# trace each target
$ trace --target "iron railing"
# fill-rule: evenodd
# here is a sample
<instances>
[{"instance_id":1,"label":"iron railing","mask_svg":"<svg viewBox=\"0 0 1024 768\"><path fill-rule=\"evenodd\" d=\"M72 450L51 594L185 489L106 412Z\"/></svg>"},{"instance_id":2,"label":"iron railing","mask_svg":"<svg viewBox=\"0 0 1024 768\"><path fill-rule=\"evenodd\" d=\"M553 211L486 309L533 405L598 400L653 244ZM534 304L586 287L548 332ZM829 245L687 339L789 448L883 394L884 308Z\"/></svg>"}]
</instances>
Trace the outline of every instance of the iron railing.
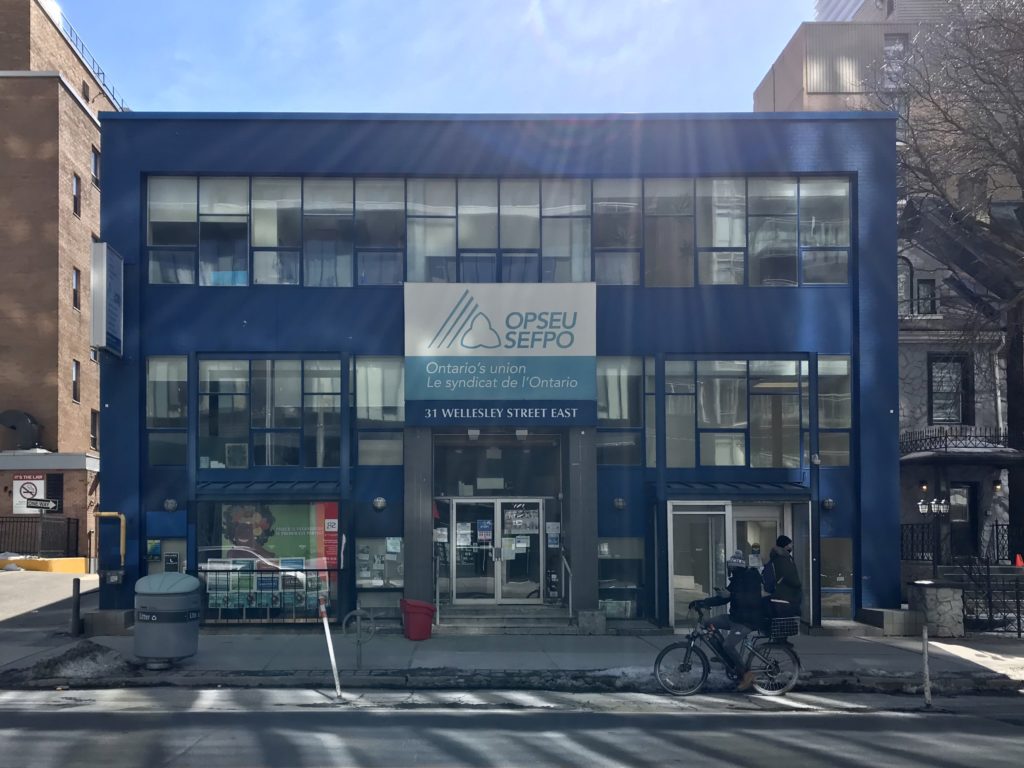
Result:
<instances>
[{"instance_id":1,"label":"iron railing","mask_svg":"<svg viewBox=\"0 0 1024 768\"><path fill-rule=\"evenodd\" d=\"M128 111L128 107L114 86L109 82L106 74L95 57L88 48L83 40L62 11L60 17L60 28L62 33L69 42L77 51L113 103L122 111Z\"/></svg>"},{"instance_id":2,"label":"iron railing","mask_svg":"<svg viewBox=\"0 0 1024 768\"><path fill-rule=\"evenodd\" d=\"M207 624L247 623L316 623L319 619L319 597L326 597L328 617L332 620L338 619L339 571L332 569L294 569L283 567L268 567L265 561L237 560L215 564L200 564L196 574L203 584L203 606L201 622Z\"/></svg>"},{"instance_id":3,"label":"iron railing","mask_svg":"<svg viewBox=\"0 0 1024 768\"><path fill-rule=\"evenodd\" d=\"M1003 448L1007 447L1007 431L1001 430L962 425L929 427L921 430L903 432L900 436L900 455L926 451L947 451L951 449L970 449Z\"/></svg>"},{"instance_id":4,"label":"iron railing","mask_svg":"<svg viewBox=\"0 0 1024 768\"><path fill-rule=\"evenodd\" d=\"M974 558L993 564L1010 562L1008 525L1004 523L992 523L982 534L982 541L976 550L971 544L951 535L949 525L940 525L938 543L935 539L934 521L901 524L901 560L913 562L932 562L937 551L938 557L937 565L950 565L967 558Z\"/></svg>"},{"instance_id":5,"label":"iron railing","mask_svg":"<svg viewBox=\"0 0 1024 768\"><path fill-rule=\"evenodd\" d=\"M0 516L0 552L11 552L24 555L37 555L41 557L77 557L79 553L78 543L79 537L79 520L58 515Z\"/></svg>"},{"instance_id":6,"label":"iron railing","mask_svg":"<svg viewBox=\"0 0 1024 768\"><path fill-rule=\"evenodd\" d=\"M961 563L960 568L966 578L963 586L964 626L966 632L982 632L1015 633L1019 639L1024 635L1024 615L1021 610L1024 599L1024 576L993 573L991 563L972 559Z\"/></svg>"}]
</instances>

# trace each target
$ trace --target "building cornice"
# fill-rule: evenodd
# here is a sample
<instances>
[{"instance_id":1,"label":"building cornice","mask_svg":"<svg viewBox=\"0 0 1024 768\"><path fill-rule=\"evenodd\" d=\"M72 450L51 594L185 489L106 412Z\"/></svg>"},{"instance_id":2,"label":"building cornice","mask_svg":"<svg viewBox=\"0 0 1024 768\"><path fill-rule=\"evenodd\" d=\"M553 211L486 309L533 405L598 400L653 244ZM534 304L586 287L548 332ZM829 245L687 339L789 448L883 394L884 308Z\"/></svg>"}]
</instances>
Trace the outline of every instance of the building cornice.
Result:
<instances>
[{"instance_id":1,"label":"building cornice","mask_svg":"<svg viewBox=\"0 0 1024 768\"><path fill-rule=\"evenodd\" d=\"M94 124L98 130L100 126L99 119L92 111L81 95L71 85L61 73L54 71L4 71L0 70L0 78L53 78L57 79L70 96L76 101L82 110Z\"/></svg>"},{"instance_id":2,"label":"building cornice","mask_svg":"<svg viewBox=\"0 0 1024 768\"><path fill-rule=\"evenodd\" d=\"M100 455L91 452L81 453L55 453L44 451L24 450L0 451L0 471L39 471L62 470L67 471L82 470L94 472L100 472Z\"/></svg>"}]
</instances>

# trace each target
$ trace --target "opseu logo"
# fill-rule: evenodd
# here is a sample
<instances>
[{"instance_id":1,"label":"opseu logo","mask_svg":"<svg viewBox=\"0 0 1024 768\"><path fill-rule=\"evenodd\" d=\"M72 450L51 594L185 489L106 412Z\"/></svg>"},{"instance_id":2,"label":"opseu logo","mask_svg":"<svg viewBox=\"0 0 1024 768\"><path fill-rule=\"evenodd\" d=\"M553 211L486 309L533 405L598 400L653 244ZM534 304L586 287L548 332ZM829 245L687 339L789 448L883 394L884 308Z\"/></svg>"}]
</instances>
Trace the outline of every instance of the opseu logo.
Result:
<instances>
[{"instance_id":1,"label":"opseu logo","mask_svg":"<svg viewBox=\"0 0 1024 768\"><path fill-rule=\"evenodd\" d=\"M430 342L427 348L440 349L450 349L456 345L465 349L570 349L575 341L575 329L577 322L577 311L511 311L506 315L500 333L495 328L490 317L483 311L467 289L454 305Z\"/></svg>"}]
</instances>

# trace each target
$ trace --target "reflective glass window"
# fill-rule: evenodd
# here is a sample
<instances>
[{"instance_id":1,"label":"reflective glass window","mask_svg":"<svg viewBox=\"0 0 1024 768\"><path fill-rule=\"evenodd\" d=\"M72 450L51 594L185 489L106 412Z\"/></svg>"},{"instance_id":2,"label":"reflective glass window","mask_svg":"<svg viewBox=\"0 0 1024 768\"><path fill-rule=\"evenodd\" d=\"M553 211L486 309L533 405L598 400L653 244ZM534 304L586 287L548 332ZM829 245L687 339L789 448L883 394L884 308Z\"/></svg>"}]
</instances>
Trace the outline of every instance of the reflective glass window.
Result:
<instances>
[{"instance_id":1,"label":"reflective glass window","mask_svg":"<svg viewBox=\"0 0 1024 768\"><path fill-rule=\"evenodd\" d=\"M632 357L598 357L597 362L597 402L598 418L600 426L619 427L642 427L642 358Z\"/></svg>"},{"instance_id":2,"label":"reflective glass window","mask_svg":"<svg viewBox=\"0 0 1024 768\"><path fill-rule=\"evenodd\" d=\"M403 179L356 179L355 184L355 237L358 247L377 248L404 248L406 227L405 212L405 187Z\"/></svg>"},{"instance_id":3,"label":"reflective glass window","mask_svg":"<svg viewBox=\"0 0 1024 768\"><path fill-rule=\"evenodd\" d=\"M502 180L500 184L500 243L502 248L527 249L540 249L540 192L539 181L534 180Z\"/></svg>"},{"instance_id":4,"label":"reflective glass window","mask_svg":"<svg viewBox=\"0 0 1024 768\"><path fill-rule=\"evenodd\" d=\"M300 244L301 220L301 180L297 178L252 178L252 247L268 247L297 248Z\"/></svg>"},{"instance_id":5,"label":"reflective glass window","mask_svg":"<svg viewBox=\"0 0 1024 768\"><path fill-rule=\"evenodd\" d=\"M703 178L697 180L696 186L697 236L698 245L704 247L746 247L746 203L745 180L732 178L716 179Z\"/></svg>"},{"instance_id":6,"label":"reflective glass window","mask_svg":"<svg viewBox=\"0 0 1024 768\"><path fill-rule=\"evenodd\" d=\"M805 178L800 179L800 232L801 244L807 246L850 246L850 184L847 178Z\"/></svg>"},{"instance_id":7,"label":"reflective glass window","mask_svg":"<svg viewBox=\"0 0 1024 768\"><path fill-rule=\"evenodd\" d=\"M590 218L571 218L557 219L553 218L543 220L542 266L544 282L588 282L591 276L591 259Z\"/></svg>"},{"instance_id":8,"label":"reflective glass window","mask_svg":"<svg viewBox=\"0 0 1024 768\"><path fill-rule=\"evenodd\" d=\"M640 248L642 239L642 185L640 179L600 179L593 182L593 227L592 244L595 249L604 248Z\"/></svg>"},{"instance_id":9,"label":"reflective glass window","mask_svg":"<svg viewBox=\"0 0 1024 768\"><path fill-rule=\"evenodd\" d=\"M197 177L150 177L148 181L148 245L196 245L198 234L198 216Z\"/></svg>"},{"instance_id":10,"label":"reflective glass window","mask_svg":"<svg viewBox=\"0 0 1024 768\"><path fill-rule=\"evenodd\" d=\"M458 184L458 248L498 248L498 182L493 179L459 179Z\"/></svg>"}]
</instances>

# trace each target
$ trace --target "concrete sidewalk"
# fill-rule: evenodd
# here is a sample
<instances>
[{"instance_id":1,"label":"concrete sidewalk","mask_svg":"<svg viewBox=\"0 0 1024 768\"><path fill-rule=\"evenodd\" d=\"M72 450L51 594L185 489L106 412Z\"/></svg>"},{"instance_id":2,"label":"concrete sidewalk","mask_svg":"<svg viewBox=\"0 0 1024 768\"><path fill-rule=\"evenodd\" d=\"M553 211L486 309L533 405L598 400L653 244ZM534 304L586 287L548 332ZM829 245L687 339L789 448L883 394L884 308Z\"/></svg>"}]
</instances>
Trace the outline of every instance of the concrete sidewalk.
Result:
<instances>
[{"instance_id":1,"label":"concrete sidewalk","mask_svg":"<svg viewBox=\"0 0 1024 768\"><path fill-rule=\"evenodd\" d=\"M357 666L354 638L334 631L334 642L343 688L383 688L416 689L470 688L578 691L657 691L652 665L660 648L676 639L670 636L627 637L623 636L505 635L447 636L416 643L394 635L378 635L362 648L362 667ZM133 637L100 637L74 642L0 666L0 688L36 688L63 685L86 687L166 685L189 687L274 687L333 686L324 633L319 629L281 630L253 627L233 632L202 631L197 655L165 671L146 671L134 657ZM921 641L903 638L800 636L793 640L804 666L798 690L838 690L871 692L916 693L922 686ZM930 644L930 666L935 693L955 694L1007 692L1024 689L1024 643L1012 638L987 638ZM713 664L709 690L723 690L732 687L718 664Z\"/></svg>"}]
</instances>

